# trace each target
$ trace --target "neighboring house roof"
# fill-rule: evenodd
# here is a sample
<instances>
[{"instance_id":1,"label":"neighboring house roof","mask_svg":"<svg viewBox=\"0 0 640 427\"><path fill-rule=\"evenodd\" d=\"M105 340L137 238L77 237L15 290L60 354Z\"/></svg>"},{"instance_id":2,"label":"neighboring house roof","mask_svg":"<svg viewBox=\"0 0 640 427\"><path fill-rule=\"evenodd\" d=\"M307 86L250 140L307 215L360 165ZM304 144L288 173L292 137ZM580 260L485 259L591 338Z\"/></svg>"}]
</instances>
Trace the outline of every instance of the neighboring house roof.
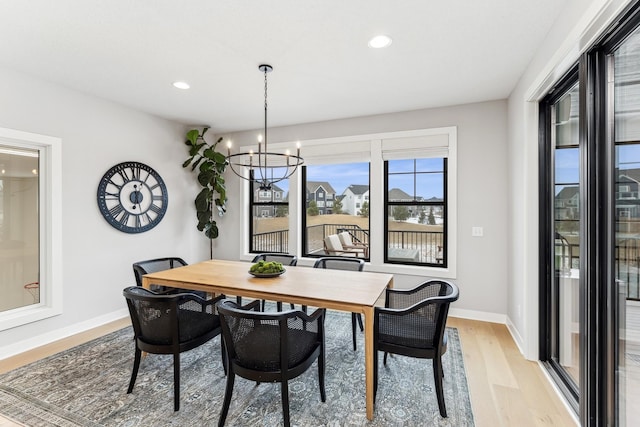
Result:
<instances>
[{"instance_id":1,"label":"neighboring house roof","mask_svg":"<svg viewBox=\"0 0 640 427\"><path fill-rule=\"evenodd\" d=\"M616 174L620 177L624 176L632 180L640 183L640 169L629 169L625 170L618 170Z\"/></svg>"},{"instance_id":2,"label":"neighboring house roof","mask_svg":"<svg viewBox=\"0 0 640 427\"><path fill-rule=\"evenodd\" d=\"M394 189L389 190L389 200L396 201L414 201L413 197L402 190L397 188L392 188Z\"/></svg>"},{"instance_id":3,"label":"neighboring house roof","mask_svg":"<svg viewBox=\"0 0 640 427\"><path fill-rule=\"evenodd\" d=\"M577 186L570 186L562 189L555 197L557 199L564 199L564 200L573 198L574 197L579 193L579 187Z\"/></svg>"},{"instance_id":4,"label":"neighboring house roof","mask_svg":"<svg viewBox=\"0 0 640 427\"><path fill-rule=\"evenodd\" d=\"M367 185L358 185L352 184L347 187L344 192L348 191L349 190L355 195L362 195L369 191L369 186Z\"/></svg>"},{"instance_id":5,"label":"neighboring house roof","mask_svg":"<svg viewBox=\"0 0 640 427\"><path fill-rule=\"evenodd\" d=\"M332 187L330 183L323 181L307 181L306 185L307 187L307 191L311 193L315 193L318 189L319 187L323 187L326 193L333 194L337 193L333 187Z\"/></svg>"}]
</instances>

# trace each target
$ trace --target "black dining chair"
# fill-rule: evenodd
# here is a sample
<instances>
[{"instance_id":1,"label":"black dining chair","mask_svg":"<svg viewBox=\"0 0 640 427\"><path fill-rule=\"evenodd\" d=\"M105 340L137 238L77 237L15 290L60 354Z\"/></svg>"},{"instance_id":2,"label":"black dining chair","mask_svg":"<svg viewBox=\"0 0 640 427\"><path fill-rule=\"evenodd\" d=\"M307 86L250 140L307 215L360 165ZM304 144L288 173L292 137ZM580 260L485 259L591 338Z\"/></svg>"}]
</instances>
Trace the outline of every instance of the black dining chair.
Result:
<instances>
[{"instance_id":1,"label":"black dining chair","mask_svg":"<svg viewBox=\"0 0 640 427\"><path fill-rule=\"evenodd\" d=\"M296 266L298 259L296 255L281 253L262 253L257 255L253 258L252 263L256 263L260 261L271 262L278 262L284 265L289 266ZM282 311L282 302L276 302L277 306L277 311ZM265 300L261 300L261 310L264 311L266 302ZM237 303L241 305L241 297L237 297ZM294 309L296 307L291 303L291 309Z\"/></svg>"},{"instance_id":2,"label":"black dining chair","mask_svg":"<svg viewBox=\"0 0 640 427\"><path fill-rule=\"evenodd\" d=\"M364 260L355 258L350 258L335 256L337 257L327 257L319 258L314 264L313 268L333 269L338 270L358 271L362 272L365 264ZM356 341L356 322L357 322L361 331L363 331L363 323L361 314L357 313L351 313L352 317L352 339L354 352L357 348ZM305 307L303 307L304 312Z\"/></svg>"},{"instance_id":3,"label":"black dining chair","mask_svg":"<svg viewBox=\"0 0 640 427\"><path fill-rule=\"evenodd\" d=\"M325 342L324 329L325 309L318 309L309 315L301 311L267 312L251 311L259 308L259 299L242 307L231 300L222 300L217 306L220 316L223 336L227 353L228 366L227 381L224 400L218 426L224 426L232 397L235 375L257 382L280 382L284 427L290 426L288 381L304 373L317 359L320 393L322 402L326 401L325 386Z\"/></svg>"},{"instance_id":4,"label":"black dining chair","mask_svg":"<svg viewBox=\"0 0 640 427\"><path fill-rule=\"evenodd\" d=\"M159 258L141 261L137 262L133 264L133 271L137 286L142 286L142 275L180 267L188 265L182 258L176 257L165 257L163 258ZM207 295L205 292L192 290L175 288L151 284L150 289L158 293L165 293L169 294L174 293L180 293L189 292L198 295L202 298L206 299Z\"/></svg>"},{"instance_id":5,"label":"black dining chair","mask_svg":"<svg viewBox=\"0 0 640 427\"><path fill-rule=\"evenodd\" d=\"M374 313L374 401L376 395L378 383L378 351L384 351L384 362L386 366L388 353L392 353L416 358L433 359L434 380L440 415L447 418L442 382L443 373L441 356L447 351L446 321L450 304L458 299L459 295L458 287L453 283L442 280L432 280L423 283L413 289L405 290L387 289L385 307L376 307Z\"/></svg>"},{"instance_id":6,"label":"black dining chair","mask_svg":"<svg viewBox=\"0 0 640 427\"><path fill-rule=\"evenodd\" d=\"M126 299L134 331L135 351L133 368L127 394L132 393L140 365L142 352L173 355L174 381L174 411L178 411L180 406L180 353L193 349L207 342L216 336L221 334L220 319L217 313L215 304L225 297L221 296L210 300L205 300L192 293L159 294L138 286L131 286L123 290L123 294ZM222 344L222 361L226 371L226 357L223 342Z\"/></svg>"}]
</instances>

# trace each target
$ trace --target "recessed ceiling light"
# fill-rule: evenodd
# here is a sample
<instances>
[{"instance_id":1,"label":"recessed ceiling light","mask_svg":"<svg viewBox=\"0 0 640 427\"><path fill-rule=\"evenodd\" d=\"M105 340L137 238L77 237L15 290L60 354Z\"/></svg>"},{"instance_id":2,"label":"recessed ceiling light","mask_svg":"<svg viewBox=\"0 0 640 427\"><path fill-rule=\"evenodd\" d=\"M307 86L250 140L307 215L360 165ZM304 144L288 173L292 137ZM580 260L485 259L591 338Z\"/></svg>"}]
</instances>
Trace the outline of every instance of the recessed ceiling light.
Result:
<instances>
[{"instance_id":1,"label":"recessed ceiling light","mask_svg":"<svg viewBox=\"0 0 640 427\"><path fill-rule=\"evenodd\" d=\"M190 88L190 86L188 83L180 81L177 81L173 83L173 86L179 89L181 89L185 90Z\"/></svg>"},{"instance_id":2,"label":"recessed ceiling light","mask_svg":"<svg viewBox=\"0 0 640 427\"><path fill-rule=\"evenodd\" d=\"M385 35L378 35L369 40L368 45L369 47L374 48L382 48L387 47L392 43L392 39L389 36Z\"/></svg>"}]
</instances>

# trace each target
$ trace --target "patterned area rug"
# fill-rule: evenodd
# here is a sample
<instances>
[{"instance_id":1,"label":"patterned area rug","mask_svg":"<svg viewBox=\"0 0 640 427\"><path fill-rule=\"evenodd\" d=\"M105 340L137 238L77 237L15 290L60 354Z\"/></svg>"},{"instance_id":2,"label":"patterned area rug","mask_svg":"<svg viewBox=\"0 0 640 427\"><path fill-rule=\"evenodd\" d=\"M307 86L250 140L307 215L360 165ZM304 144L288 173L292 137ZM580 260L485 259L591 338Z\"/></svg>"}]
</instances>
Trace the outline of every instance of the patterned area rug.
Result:
<instances>
[{"instance_id":1,"label":"patterned area rug","mask_svg":"<svg viewBox=\"0 0 640 427\"><path fill-rule=\"evenodd\" d=\"M108 335L0 376L0 413L31 427L116 426L216 426L224 395L225 381L221 362L219 337L196 349L181 354L181 407L179 412L173 412L172 356L150 355L144 359L132 394L126 394L133 361L132 328L125 328ZM365 401L363 333L358 332L358 351L352 351L351 334L351 316L347 313L328 311L326 322L326 403L321 403L315 364L304 374L290 382L290 409L292 426L473 426L474 422L459 339L456 329L448 328L448 350L443 359L445 400L449 418L440 418L434 387L431 361L391 355L386 367L380 362L379 386L374 421L366 420ZM237 377L226 426L282 426L282 411L279 384L259 384Z\"/></svg>"}]
</instances>

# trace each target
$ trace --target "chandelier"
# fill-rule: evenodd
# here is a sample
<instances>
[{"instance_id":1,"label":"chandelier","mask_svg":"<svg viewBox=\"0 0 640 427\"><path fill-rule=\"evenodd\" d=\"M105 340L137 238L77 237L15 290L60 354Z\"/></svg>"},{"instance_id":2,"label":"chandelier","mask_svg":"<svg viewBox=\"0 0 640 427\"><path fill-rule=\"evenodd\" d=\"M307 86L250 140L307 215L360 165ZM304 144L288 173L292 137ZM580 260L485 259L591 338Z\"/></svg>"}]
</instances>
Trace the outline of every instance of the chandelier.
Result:
<instances>
[{"instance_id":1,"label":"chandelier","mask_svg":"<svg viewBox=\"0 0 640 427\"><path fill-rule=\"evenodd\" d=\"M300 147L298 142L296 155L292 155L288 149L284 153L280 152L270 152L268 148L267 127L267 74L274 69L271 65L263 64L258 67L260 71L264 73L264 140L262 134L258 136L258 150L256 154L252 149L247 152L231 154L231 140L227 144L227 160L231 170L239 177L257 184L262 191L270 191L273 184L289 178L304 161L300 156ZM262 146L263 140L264 142L264 151Z\"/></svg>"}]
</instances>

